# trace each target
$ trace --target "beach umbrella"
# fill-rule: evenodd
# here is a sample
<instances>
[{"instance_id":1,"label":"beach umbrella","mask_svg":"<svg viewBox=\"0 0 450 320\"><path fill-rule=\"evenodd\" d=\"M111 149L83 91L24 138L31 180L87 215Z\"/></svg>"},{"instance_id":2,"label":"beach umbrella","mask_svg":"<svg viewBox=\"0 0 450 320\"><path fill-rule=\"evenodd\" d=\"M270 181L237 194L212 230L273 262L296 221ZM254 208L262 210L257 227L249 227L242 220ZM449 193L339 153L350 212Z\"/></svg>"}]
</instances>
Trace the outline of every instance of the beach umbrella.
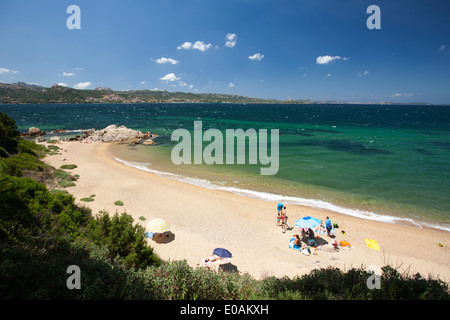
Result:
<instances>
[{"instance_id":1,"label":"beach umbrella","mask_svg":"<svg viewBox=\"0 0 450 320\"><path fill-rule=\"evenodd\" d=\"M321 222L322 221L314 217L306 216L296 221L295 226L299 227L300 228L313 228L319 225L320 225Z\"/></svg>"},{"instance_id":2,"label":"beach umbrella","mask_svg":"<svg viewBox=\"0 0 450 320\"><path fill-rule=\"evenodd\" d=\"M147 231L151 232L152 233L163 233L169 231L169 225L165 220L160 218L156 218L148 222L148 223L146 227Z\"/></svg>"},{"instance_id":3,"label":"beach umbrella","mask_svg":"<svg viewBox=\"0 0 450 320\"><path fill-rule=\"evenodd\" d=\"M221 258L231 258L232 256L232 254L227 250L223 248L216 248L215 250L214 248L213 254L219 256Z\"/></svg>"}]
</instances>

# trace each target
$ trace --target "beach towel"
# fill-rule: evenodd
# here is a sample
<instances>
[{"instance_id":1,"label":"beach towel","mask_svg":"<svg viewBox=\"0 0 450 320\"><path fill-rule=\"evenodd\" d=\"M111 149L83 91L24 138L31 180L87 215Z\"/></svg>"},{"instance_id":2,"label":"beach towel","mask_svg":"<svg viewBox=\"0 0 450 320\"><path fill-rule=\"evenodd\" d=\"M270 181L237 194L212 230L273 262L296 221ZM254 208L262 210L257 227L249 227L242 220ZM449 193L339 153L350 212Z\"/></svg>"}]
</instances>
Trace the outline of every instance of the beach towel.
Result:
<instances>
[{"instance_id":1,"label":"beach towel","mask_svg":"<svg viewBox=\"0 0 450 320\"><path fill-rule=\"evenodd\" d=\"M343 241L339 241L339 244L343 247L350 246L351 248L351 244L348 242L344 240Z\"/></svg>"},{"instance_id":2,"label":"beach towel","mask_svg":"<svg viewBox=\"0 0 450 320\"><path fill-rule=\"evenodd\" d=\"M145 234L146 238L150 238L149 239L153 238L154 234L151 232L146 232Z\"/></svg>"},{"instance_id":3,"label":"beach towel","mask_svg":"<svg viewBox=\"0 0 450 320\"><path fill-rule=\"evenodd\" d=\"M294 240L296 239L292 238L291 239L289 243L289 248L300 250L301 248L301 247L294 245Z\"/></svg>"},{"instance_id":4,"label":"beach towel","mask_svg":"<svg viewBox=\"0 0 450 320\"><path fill-rule=\"evenodd\" d=\"M289 246L289 248L295 249L300 251L302 253L306 255L310 255L311 253L308 247L307 247L303 249L301 247L294 245L294 239L293 237L290 241Z\"/></svg>"},{"instance_id":5,"label":"beach towel","mask_svg":"<svg viewBox=\"0 0 450 320\"><path fill-rule=\"evenodd\" d=\"M378 244L378 241L371 239L366 239L368 238L364 239L366 243L368 248L379 251L381 251L381 250Z\"/></svg>"}]
</instances>

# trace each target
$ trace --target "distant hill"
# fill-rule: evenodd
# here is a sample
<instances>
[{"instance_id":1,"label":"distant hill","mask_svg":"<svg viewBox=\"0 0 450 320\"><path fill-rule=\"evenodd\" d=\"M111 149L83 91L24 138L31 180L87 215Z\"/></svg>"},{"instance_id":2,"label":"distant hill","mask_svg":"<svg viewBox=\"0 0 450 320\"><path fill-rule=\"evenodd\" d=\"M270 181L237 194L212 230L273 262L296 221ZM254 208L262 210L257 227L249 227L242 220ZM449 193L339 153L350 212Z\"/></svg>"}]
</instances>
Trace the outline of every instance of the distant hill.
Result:
<instances>
[{"instance_id":1,"label":"distant hill","mask_svg":"<svg viewBox=\"0 0 450 320\"><path fill-rule=\"evenodd\" d=\"M402 103L380 102L371 103L328 100L319 100L317 101L306 99L295 100L291 99L287 100L265 99L229 94L207 93L171 92L166 91L142 90L115 91L107 87L100 87L90 90L85 89L80 90L54 84L49 88L22 82L11 83L13 84L0 83L0 104L29 104L62 103L274 103L297 104L390 104L427 105L431 104L423 102Z\"/></svg>"},{"instance_id":2,"label":"distant hill","mask_svg":"<svg viewBox=\"0 0 450 320\"><path fill-rule=\"evenodd\" d=\"M49 88L36 85L28 84L21 82L10 84L0 83L0 103L5 104L32 104L55 103L202 103L206 102L213 103L310 103L310 100L290 100L285 102L272 99L262 99L236 95L208 93L195 93L141 90L115 91L106 87L102 88L98 87L92 90L79 90L54 84Z\"/></svg>"}]
</instances>

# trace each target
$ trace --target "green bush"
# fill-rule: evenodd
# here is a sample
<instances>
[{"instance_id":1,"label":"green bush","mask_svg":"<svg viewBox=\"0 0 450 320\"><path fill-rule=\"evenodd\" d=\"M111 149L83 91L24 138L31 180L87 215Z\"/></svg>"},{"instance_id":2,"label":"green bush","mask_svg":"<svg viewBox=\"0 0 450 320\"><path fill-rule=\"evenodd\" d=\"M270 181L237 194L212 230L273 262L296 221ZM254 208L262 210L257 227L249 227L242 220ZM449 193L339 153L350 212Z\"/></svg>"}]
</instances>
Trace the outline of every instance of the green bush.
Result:
<instances>
[{"instance_id":1,"label":"green bush","mask_svg":"<svg viewBox=\"0 0 450 320\"><path fill-rule=\"evenodd\" d=\"M22 176L24 171L34 171L43 172L45 165L41 161L37 160L36 156L32 155L28 153L19 153L11 156L7 158L0 159L3 163L1 172L14 176Z\"/></svg>"},{"instance_id":2,"label":"green bush","mask_svg":"<svg viewBox=\"0 0 450 320\"><path fill-rule=\"evenodd\" d=\"M0 158L5 158L9 156L9 155L6 150L2 147L0 147Z\"/></svg>"},{"instance_id":3,"label":"green bush","mask_svg":"<svg viewBox=\"0 0 450 320\"><path fill-rule=\"evenodd\" d=\"M149 286L149 293L157 299L181 300L179 299L197 300L247 299L254 297L258 286L258 282L250 276L245 274L222 272L218 273L204 268L191 268L185 260L179 261L164 262L158 267L149 267L142 273Z\"/></svg>"},{"instance_id":4,"label":"green bush","mask_svg":"<svg viewBox=\"0 0 450 320\"><path fill-rule=\"evenodd\" d=\"M76 174L75 176L73 176L69 173L59 169L55 169L52 174L52 178L56 180L59 186L64 188L68 187L75 186L75 184L76 183L72 182L77 180Z\"/></svg>"},{"instance_id":5,"label":"green bush","mask_svg":"<svg viewBox=\"0 0 450 320\"><path fill-rule=\"evenodd\" d=\"M43 145L39 145L29 140L23 139L19 139L18 144L18 152L21 153L28 153L36 157L40 158L44 156L45 154L46 149Z\"/></svg>"},{"instance_id":6,"label":"green bush","mask_svg":"<svg viewBox=\"0 0 450 320\"><path fill-rule=\"evenodd\" d=\"M44 184L39 183L29 178L14 177L2 174L0 177L0 202L2 207L0 225L0 238L21 239L25 236L37 236L38 234L60 238L66 236L74 239L81 234L80 228L86 226L90 216L90 210L82 207L80 208L74 205L74 201L72 196L67 194L57 193L56 195L49 192Z\"/></svg>"},{"instance_id":7,"label":"green bush","mask_svg":"<svg viewBox=\"0 0 450 320\"><path fill-rule=\"evenodd\" d=\"M17 127L15 121L15 120L9 117L5 113L0 112L0 147L4 148L8 153L12 154L17 152L17 148L18 140L21 134L17 131Z\"/></svg>"},{"instance_id":8,"label":"green bush","mask_svg":"<svg viewBox=\"0 0 450 320\"><path fill-rule=\"evenodd\" d=\"M98 245L103 246L107 246L110 252L109 258L112 260L118 255L124 258L124 262L128 267L143 268L152 265L158 265L160 260L153 252L152 248L148 246L145 236L145 229L138 224L133 225L133 218L125 213L123 213L119 216L117 212L112 218L105 212L100 212L95 219L91 220L88 226L88 238Z\"/></svg>"},{"instance_id":9,"label":"green bush","mask_svg":"<svg viewBox=\"0 0 450 320\"><path fill-rule=\"evenodd\" d=\"M115 200L114 205L119 206L123 206L123 202L119 200L117 201L116 202Z\"/></svg>"},{"instance_id":10,"label":"green bush","mask_svg":"<svg viewBox=\"0 0 450 320\"><path fill-rule=\"evenodd\" d=\"M80 201L87 202L92 202L95 200L93 198L89 197L84 197L86 198L81 198Z\"/></svg>"},{"instance_id":11,"label":"green bush","mask_svg":"<svg viewBox=\"0 0 450 320\"><path fill-rule=\"evenodd\" d=\"M50 248L42 251L42 244L38 242L36 246L30 247L8 247L0 249L0 298L10 300L24 299L29 300L69 300L76 299L99 300L114 300L149 299L153 298L148 292L141 276L136 272L122 268L120 259L114 264L108 263L106 257L108 252L106 248L99 247L84 239L80 239L73 242L66 241L52 244ZM81 290L69 290L65 284L69 276L66 272L69 265L77 265L81 271Z\"/></svg>"},{"instance_id":12,"label":"green bush","mask_svg":"<svg viewBox=\"0 0 450 320\"><path fill-rule=\"evenodd\" d=\"M73 169L77 168L77 165L73 164L65 164L67 165L63 165L59 168L62 169Z\"/></svg>"}]
</instances>

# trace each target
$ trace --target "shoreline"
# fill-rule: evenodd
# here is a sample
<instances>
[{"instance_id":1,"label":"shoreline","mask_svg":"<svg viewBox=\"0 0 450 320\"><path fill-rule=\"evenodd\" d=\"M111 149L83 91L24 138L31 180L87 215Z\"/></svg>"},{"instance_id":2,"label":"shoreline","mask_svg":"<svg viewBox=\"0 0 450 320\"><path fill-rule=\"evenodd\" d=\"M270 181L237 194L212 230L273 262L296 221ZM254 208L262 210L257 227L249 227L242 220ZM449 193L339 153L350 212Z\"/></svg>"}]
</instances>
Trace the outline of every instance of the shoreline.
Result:
<instances>
[{"instance_id":1,"label":"shoreline","mask_svg":"<svg viewBox=\"0 0 450 320\"><path fill-rule=\"evenodd\" d=\"M209 189L230 192L241 196L265 201L280 202L291 205L298 205L327 211L334 214L341 214L371 221L376 221L403 225L414 226L419 228L434 229L450 232L450 224L443 221L431 220L425 220L417 218L412 218L411 210L395 211L396 203L390 203L391 209L386 205L378 211L374 208L365 208L364 205L356 203L349 205L337 202L331 202L318 196L301 196L296 192L288 191L286 195L282 190L275 191L277 186L275 181L275 188L268 192L265 188L259 188L255 185L253 185L241 188L239 184L233 185L231 177L228 181L216 181L207 176L196 177L196 172L189 171L186 175L177 168L173 171L169 169L154 168L153 162L149 159L145 161L141 153L137 160L130 155L137 151L132 151L119 147L120 144L109 149L110 156L119 162L131 167L158 175L162 177L179 181ZM149 166L151 161L153 166ZM266 188L271 188L267 184ZM318 191L319 195L323 192ZM420 215L421 211L416 213Z\"/></svg>"},{"instance_id":2,"label":"shoreline","mask_svg":"<svg viewBox=\"0 0 450 320\"><path fill-rule=\"evenodd\" d=\"M410 274L420 272L423 277L432 276L448 282L450 278L450 248L450 234L444 230L367 220L333 212L299 205L286 204L290 226L294 225L296 220L307 215L324 220L327 215L339 225L336 236L337 241L346 240L352 245L351 249L341 248L338 253L318 251L317 255L306 256L288 247L289 240L296 232L295 228L283 234L280 228L275 226L276 203L242 196L224 190L210 189L163 177L128 166L112 158L108 152L110 144L101 142L89 144L74 142L62 142L59 146L66 161L61 160L61 155L47 156L44 161L57 168L63 164L75 164L79 167L69 171L80 176L76 186L67 189L76 199L76 203L90 207L94 215L101 210L106 210L111 214L125 212L133 216L135 222L145 226L149 220L160 217L168 220L175 239L167 243L158 243L148 240L155 252L164 260L186 260L193 267L201 267L201 259L209 256L215 247L225 247L233 253L233 264L239 272L248 273L258 280L266 276L291 277L307 273L313 269L331 266L346 270L356 267L383 266L388 264ZM364 241L365 237L379 241L381 251L369 250ZM95 201L87 203L78 200L95 193ZM118 207L113 204L118 200L123 201L124 207ZM324 235L324 239L331 243L330 238ZM345 229L345 237L339 233ZM142 215L146 221L138 220ZM440 241L444 247L437 246Z\"/></svg>"},{"instance_id":3,"label":"shoreline","mask_svg":"<svg viewBox=\"0 0 450 320\"><path fill-rule=\"evenodd\" d=\"M205 178L194 178L178 173L174 173L167 171L162 171L148 167L148 163L131 161L122 159L120 153L110 151L109 155L117 161L122 163L127 166L143 171L153 173L162 177L179 181L204 188L215 190L220 190L238 195L243 197L255 199L268 202L280 202L291 205L297 205L320 210L325 210L331 214L346 215L353 217L370 221L375 221L410 226L414 226L420 229L435 229L441 231L450 232L450 225L431 221L421 221L399 215L385 214L358 208L352 208L322 200L313 198L307 198L290 195L286 195L251 189L244 189L237 186L231 186L222 184L218 184Z\"/></svg>"}]
</instances>

